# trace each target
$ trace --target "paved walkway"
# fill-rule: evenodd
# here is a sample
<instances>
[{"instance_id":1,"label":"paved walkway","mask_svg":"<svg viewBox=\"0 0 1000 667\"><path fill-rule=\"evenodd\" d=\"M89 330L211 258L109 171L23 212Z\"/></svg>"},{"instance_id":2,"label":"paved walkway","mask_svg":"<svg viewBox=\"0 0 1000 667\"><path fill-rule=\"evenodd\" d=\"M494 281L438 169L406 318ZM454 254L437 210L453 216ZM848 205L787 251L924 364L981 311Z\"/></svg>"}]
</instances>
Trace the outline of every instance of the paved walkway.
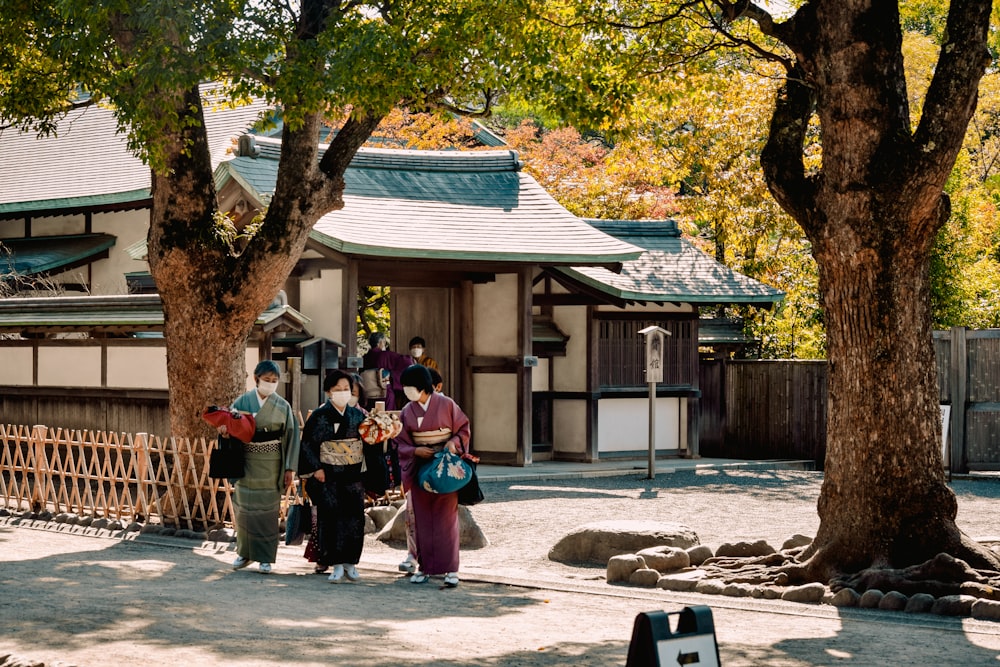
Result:
<instances>
[{"instance_id":1,"label":"paved walkway","mask_svg":"<svg viewBox=\"0 0 1000 667\"><path fill-rule=\"evenodd\" d=\"M545 555L558 536L585 522L614 517L681 521L695 528L704 543L717 546L722 540L758 537L774 541L798 531L809 534L816 528L815 502L823 476L785 463L742 465L733 461L658 460L656 478L648 481L644 462L603 463L582 470L573 464L537 463L527 469L480 467L487 501L471 510L492 544L482 549L463 551L462 584L456 589L411 584L394 570L403 549L368 539L361 565L361 583L334 585L311 573L299 547L281 547L274 575L261 575L252 568L231 572L232 546L152 536L111 539L0 520L0 666L7 652L52 664L95 665L427 665L464 666L623 665L636 613L655 610L677 611L689 604L703 604L711 607L723 665L986 665L1000 660L1000 623L680 593L607 585L601 568L573 568L548 561ZM958 480L953 485L959 498L959 525L971 535L1000 534L1000 521L993 510L1000 495L1000 480Z\"/></svg>"}]
</instances>

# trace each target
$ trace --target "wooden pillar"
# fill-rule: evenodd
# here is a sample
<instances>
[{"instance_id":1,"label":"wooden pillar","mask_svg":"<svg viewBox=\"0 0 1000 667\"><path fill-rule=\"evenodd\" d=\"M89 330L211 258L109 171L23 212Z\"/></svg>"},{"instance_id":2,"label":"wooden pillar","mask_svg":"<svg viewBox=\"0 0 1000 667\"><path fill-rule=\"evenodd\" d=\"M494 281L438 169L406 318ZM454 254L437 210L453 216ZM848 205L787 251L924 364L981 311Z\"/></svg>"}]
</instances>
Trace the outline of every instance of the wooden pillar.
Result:
<instances>
[{"instance_id":1,"label":"wooden pillar","mask_svg":"<svg viewBox=\"0 0 1000 667\"><path fill-rule=\"evenodd\" d=\"M525 357L532 356L532 298L533 278L531 266L524 266L518 270L518 356L521 361L517 369L517 429L516 464L526 466L532 463L533 448L532 425L532 368L526 364Z\"/></svg>"},{"instance_id":2,"label":"wooden pillar","mask_svg":"<svg viewBox=\"0 0 1000 667\"><path fill-rule=\"evenodd\" d=\"M343 353L346 357L357 356L357 307L359 290L358 267L358 260L350 259L342 270L341 320L342 340L345 346ZM324 359L320 360L321 374L322 376ZM347 364L341 364L342 368Z\"/></svg>"},{"instance_id":3,"label":"wooden pillar","mask_svg":"<svg viewBox=\"0 0 1000 667\"><path fill-rule=\"evenodd\" d=\"M463 410L468 414L472 414L474 401L473 370L469 359L475 354L474 331L474 288L472 282L468 280L462 280L458 291L456 321L458 322L457 341L459 364L454 372L458 383L457 391L455 396Z\"/></svg>"},{"instance_id":4,"label":"wooden pillar","mask_svg":"<svg viewBox=\"0 0 1000 667\"><path fill-rule=\"evenodd\" d=\"M967 472L967 456L965 424L966 420L967 386L968 377L967 368L967 332L965 327L956 326L951 328L950 380L951 392L950 457L949 468L951 472Z\"/></svg>"},{"instance_id":5,"label":"wooden pillar","mask_svg":"<svg viewBox=\"0 0 1000 667\"><path fill-rule=\"evenodd\" d=\"M589 304L586 308L587 351L586 358L586 392L588 396L586 400L586 447L584 456L585 462L594 462L599 460L599 403L600 389L599 366L599 327L595 320L596 308Z\"/></svg>"},{"instance_id":6,"label":"wooden pillar","mask_svg":"<svg viewBox=\"0 0 1000 667\"><path fill-rule=\"evenodd\" d=\"M701 458L700 453L700 371L698 347L699 321L698 310L696 309L694 318L691 325L691 339L689 344L693 350L689 368L689 372L691 376L691 386L694 392L687 400L687 429L686 458L695 459Z\"/></svg>"}]
</instances>

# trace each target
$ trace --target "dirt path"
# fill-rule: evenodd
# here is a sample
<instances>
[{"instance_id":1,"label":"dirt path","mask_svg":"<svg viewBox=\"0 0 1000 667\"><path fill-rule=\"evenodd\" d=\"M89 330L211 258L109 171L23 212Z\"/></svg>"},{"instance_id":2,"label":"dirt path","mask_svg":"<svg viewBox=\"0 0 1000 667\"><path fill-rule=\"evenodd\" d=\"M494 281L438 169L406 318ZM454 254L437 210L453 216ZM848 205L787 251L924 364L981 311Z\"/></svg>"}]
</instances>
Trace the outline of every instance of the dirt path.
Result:
<instances>
[{"instance_id":1,"label":"dirt path","mask_svg":"<svg viewBox=\"0 0 1000 667\"><path fill-rule=\"evenodd\" d=\"M491 500L473 510L494 544L481 550L463 552L463 583L456 589L441 589L437 584L413 585L393 571L401 550L369 540L363 560L361 583L333 585L312 573L299 548L281 548L275 574L264 576L253 568L233 573L231 548L173 538L107 539L13 525L0 519L0 659L8 652L44 662L83 666L148 665L458 665L624 665L634 617L640 612L704 603L712 607L723 665L956 665L995 664L1000 655L1000 623L676 593L609 586L599 578L603 571L566 567L543 560L553 536L587 521L606 519L631 507L633 519L684 511L698 532L721 538L724 530L761 519L752 537L771 538L766 531L801 532L812 526L817 476L764 476L738 490L718 487L724 480L666 479L652 487L637 480L498 485L486 489ZM994 488L979 487L960 495L960 504L978 531L992 530L996 515L979 516L995 503Z\"/></svg>"}]
</instances>

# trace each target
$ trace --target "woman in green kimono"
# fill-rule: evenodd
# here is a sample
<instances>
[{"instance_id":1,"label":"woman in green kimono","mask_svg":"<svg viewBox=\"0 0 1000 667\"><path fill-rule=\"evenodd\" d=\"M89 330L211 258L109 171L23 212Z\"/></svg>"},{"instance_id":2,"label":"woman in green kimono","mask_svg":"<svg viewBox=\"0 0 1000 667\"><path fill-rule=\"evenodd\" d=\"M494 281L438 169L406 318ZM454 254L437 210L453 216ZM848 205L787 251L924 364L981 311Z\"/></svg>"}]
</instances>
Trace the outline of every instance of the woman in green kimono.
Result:
<instances>
[{"instance_id":1,"label":"woman in green kimono","mask_svg":"<svg viewBox=\"0 0 1000 667\"><path fill-rule=\"evenodd\" d=\"M289 403L275 392L280 378L280 368L271 360L260 361L254 370L255 388L236 399L232 408L255 416L256 431L252 442L245 445L246 460L244 477L236 482L233 497L235 515L238 556L233 563L233 569L240 569L255 561L260 563L259 568L262 573L269 573L276 558L279 539L279 506L283 491L293 482L299 456L299 427Z\"/></svg>"}]
</instances>

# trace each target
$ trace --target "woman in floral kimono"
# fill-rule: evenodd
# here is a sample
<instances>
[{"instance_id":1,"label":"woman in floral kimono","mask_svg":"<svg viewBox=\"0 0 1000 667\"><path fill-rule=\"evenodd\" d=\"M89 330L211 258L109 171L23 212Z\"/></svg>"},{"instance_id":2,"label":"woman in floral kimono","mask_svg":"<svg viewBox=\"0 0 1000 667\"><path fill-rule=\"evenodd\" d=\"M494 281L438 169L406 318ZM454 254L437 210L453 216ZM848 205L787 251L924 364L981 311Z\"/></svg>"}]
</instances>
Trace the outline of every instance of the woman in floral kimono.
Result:
<instances>
[{"instance_id":1,"label":"woman in floral kimono","mask_svg":"<svg viewBox=\"0 0 1000 667\"><path fill-rule=\"evenodd\" d=\"M445 448L458 455L467 454L471 435L469 419L450 397L435 393L428 368L414 364L401 374L403 389L409 401L401 413L402 431L397 438L404 485L408 492L408 502L412 502L418 569L409 579L414 583L425 583L431 575L444 575L444 585L451 587L458 586L459 554L459 531L457 493L435 494L422 489L416 482L417 472L422 464L428 463L435 453ZM442 436L440 442L429 445L416 445L413 435L446 428L450 432Z\"/></svg>"},{"instance_id":2,"label":"woman in floral kimono","mask_svg":"<svg viewBox=\"0 0 1000 667\"><path fill-rule=\"evenodd\" d=\"M364 540L364 504L365 492L361 477L362 459L361 444L358 427L366 415L358 408L350 405L353 381L349 375L338 369L327 374L323 384L328 400L311 414L304 427L299 463L299 473L306 478L306 491L317 510L317 573L324 572L332 565L333 569L327 580L338 584L345 578L355 581L361 578L356 568L361 556Z\"/></svg>"},{"instance_id":3,"label":"woman in floral kimono","mask_svg":"<svg viewBox=\"0 0 1000 667\"><path fill-rule=\"evenodd\" d=\"M260 563L259 568L262 573L269 573L276 558L278 543L279 506L282 493L293 482L299 456L299 434L298 423L288 402L276 393L281 371L275 362L266 360L259 362L254 371L256 388L237 398L233 405L234 410L255 415L256 431L252 441L245 446L245 476L236 481L233 497L235 515L238 556L233 563L233 569L240 569L255 561Z\"/></svg>"}]
</instances>

